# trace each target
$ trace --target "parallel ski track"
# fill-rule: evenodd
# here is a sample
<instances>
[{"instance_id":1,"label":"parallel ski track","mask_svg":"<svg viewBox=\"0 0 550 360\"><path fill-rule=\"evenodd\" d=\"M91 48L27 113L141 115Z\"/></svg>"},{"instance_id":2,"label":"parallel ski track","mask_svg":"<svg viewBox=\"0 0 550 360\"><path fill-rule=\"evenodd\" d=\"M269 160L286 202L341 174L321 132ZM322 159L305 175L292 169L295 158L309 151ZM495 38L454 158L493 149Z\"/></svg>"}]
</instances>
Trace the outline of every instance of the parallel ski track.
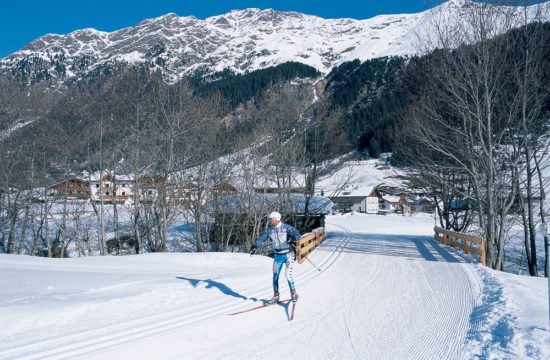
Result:
<instances>
[{"instance_id":1,"label":"parallel ski track","mask_svg":"<svg viewBox=\"0 0 550 360\"><path fill-rule=\"evenodd\" d=\"M56 336L51 339L21 345L5 350L0 350L0 359L61 359L59 358L70 359L105 350L134 341L184 328L196 323L220 316L225 316L229 313L242 309L242 304L228 303L225 298L205 304L200 304L180 310L174 310L130 320L107 326L81 331L66 335ZM328 270L339 258L344 248L351 238L349 229L341 227L347 235L340 239L333 250L329 254L318 266L324 271ZM312 267L309 271L303 273L298 280L301 283L306 282L322 273ZM258 287L249 291L263 294L267 289Z\"/></svg>"},{"instance_id":2,"label":"parallel ski track","mask_svg":"<svg viewBox=\"0 0 550 360\"><path fill-rule=\"evenodd\" d=\"M340 270L361 272L367 270L368 276L358 278L358 282L350 287L349 283L341 289L346 292L332 299L341 303L334 311L314 314L315 318L310 322L317 325L312 329L308 329L308 336L303 343L305 348L313 347L323 349L317 353L325 354L321 359L343 358L350 359L392 359L399 358L422 359L462 359L472 332L476 332L476 325L471 323L471 314L477 302L479 279L473 268L468 264L448 263L444 260L438 261L411 261L410 266L404 267L401 260L385 262L383 256L373 256L368 259L368 265L355 258L346 258L349 262ZM309 359L307 351L296 355L305 359ZM413 286L403 286L406 281L414 281ZM408 276L408 271L413 272L414 276ZM369 299L366 303L357 299ZM318 340L328 338L332 341ZM294 336L299 336L301 329ZM434 245L427 242L428 247Z\"/></svg>"},{"instance_id":3,"label":"parallel ski track","mask_svg":"<svg viewBox=\"0 0 550 360\"><path fill-rule=\"evenodd\" d=\"M453 293L445 295L447 299L434 303L439 299L438 290L445 285L445 278L434 278L430 267L423 268L418 281L428 287L427 292L435 294L434 298L424 299L427 303L422 305L434 309L441 314L456 314L452 316L433 316L445 319L444 323L434 322L424 316L413 316L418 309L400 306L396 301L401 295L414 300L422 298L420 286L413 293L403 294L396 280L386 284L379 292L370 292L371 283L379 283L383 266L377 266L382 257L372 257L371 262L373 271L365 281L350 289L351 293L337 301L342 301L342 312L323 314L316 328L312 329L305 343L325 347L327 356L342 356L359 359L374 358L381 359L388 358L388 354L395 354L395 342L382 340L389 334L359 319L371 318L373 322L398 323L404 319L409 320L402 324L402 333L418 333L422 328L435 327L439 329L438 336L415 336L416 343L408 348L407 358L456 359L463 353L465 342L471 339L479 326L475 324L469 324L469 317L475 304L475 290L479 283L474 270L459 264L448 266L455 281L459 281ZM139 340L168 333L210 319L223 316L242 309L243 304L222 299L200 304L180 310L173 310L94 329L90 329L29 344L25 344L0 351L0 359L70 359L98 353ZM332 225L342 230L338 237L327 239L314 254L313 259L322 270L318 271L310 264L302 263L297 281L299 286L328 271L342 259L342 255L352 238L351 232L347 227ZM315 344L314 338L318 332L331 332L335 341L330 344ZM374 304L383 304L383 308L372 309L356 305L356 299L369 296ZM269 293L269 288L257 286L246 291L257 294ZM398 274L395 262L383 270ZM341 327L326 328L327 323L337 325L342 316ZM457 336L463 330L469 330L468 338ZM438 350L427 357L424 349ZM435 342L445 343L447 347L434 346ZM373 311L385 314L383 319ZM410 345L410 337L403 339ZM458 298L467 302L457 303ZM461 329L465 324L470 329ZM382 311L389 307L393 311ZM457 330L449 334L449 329ZM419 305L412 301L411 306ZM379 300L383 295L385 300Z\"/></svg>"},{"instance_id":4,"label":"parallel ski track","mask_svg":"<svg viewBox=\"0 0 550 360\"><path fill-rule=\"evenodd\" d=\"M386 285L385 290L369 295L378 297L384 294L387 303L383 306L391 310L377 309L385 315L382 323L402 326L398 332L383 332L367 325L356 329L355 339L368 339L359 347L353 347L353 353L357 358L368 359L386 359L391 357L417 359L459 359L463 353L469 324L469 318L475 304L475 291L472 285L472 274L464 264L451 264L430 262L411 271L420 271L417 280L418 286L408 287L412 292L404 293L397 280L402 274L397 272L396 263L392 261L386 270L395 275L385 277L394 281ZM401 346L407 351L400 353L395 346L395 341L401 341ZM438 272L442 270L440 266L445 266L445 277L438 276ZM356 318L369 318L366 314L359 316L355 312ZM375 281L378 274L373 274L371 282ZM396 337L393 342L386 336ZM449 279L454 279L451 287L449 283ZM350 307L349 319L353 319ZM424 294L434 294L428 298ZM379 323L380 318L372 320ZM370 286L362 287L363 291ZM448 291L440 291L445 287ZM443 347L437 344L446 344ZM376 300L372 303L380 303ZM397 299L406 300L401 302Z\"/></svg>"},{"instance_id":5,"label":"parallel ski track","mask_svg":"<svg viewBox=\"0 0 550 360\"><path fill-rule=\"evenodd\" d=\"M319 331L330 333L335 342L318 344L313 346L321 346L324 350L327 359L338 358L342 358L342 354L346 353L346 358L362 359L377 358L375 357L369 357L370 354L367 347L364 346L365 342L372 330L364 319L371 318L364 313L372 310L359 307L354 305L358 298L368 296L377 300L382 294L381 292L370 293L367 289L369 289L371 284L375 282L381 274L382 267L377 265L382 259L376 258L371 260L374 262L373 271L368 279L363 279L360 287L355 285L352 293L337 299L342 302L340 306L343 312L326 312L317 323L319 324L312 332L308 339L306 347L309 347ZM338 258L352 238L350 230L342 226L337 226L344 231L345 236L340 243L337 257ZM345 328L335 327L338 323L337 319L342 316ZM354 327L361 329L360 334L352 333L353 324L358 323L361 325ZM358 312L362 313L358 317ZM327 324L332 324L328 328Z\"/></svg>"}]
</instances>

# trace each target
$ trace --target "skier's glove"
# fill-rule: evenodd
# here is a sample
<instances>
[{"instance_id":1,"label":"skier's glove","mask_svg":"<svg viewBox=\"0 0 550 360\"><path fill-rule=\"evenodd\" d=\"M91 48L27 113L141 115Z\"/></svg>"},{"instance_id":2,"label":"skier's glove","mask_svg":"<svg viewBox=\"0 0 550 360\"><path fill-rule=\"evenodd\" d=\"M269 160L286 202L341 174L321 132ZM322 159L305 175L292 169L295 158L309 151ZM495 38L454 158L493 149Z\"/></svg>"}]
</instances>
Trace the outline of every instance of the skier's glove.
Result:
<instances>
[{"instance_id":1,"label":"skier's glove","mask_svg":"<svg viewBox=\"0 0 550 360\"><path fill-rule=\"evenodd\" d=\"M252 245L250 249L249 253L251 256L255 254L256 254L257 249L255 245Z\"/></svg>"},{"instance_id":2,"label":"skier's glove","mask_svg":"<svg viewBox=\"0 0 550 360\"><path fill-rule=\"evenodd\" d=\"M296 242L294 241L290 241L288 242L290 247L292 251L295 251L296 249Z\"/></svg>"}]
</instances>

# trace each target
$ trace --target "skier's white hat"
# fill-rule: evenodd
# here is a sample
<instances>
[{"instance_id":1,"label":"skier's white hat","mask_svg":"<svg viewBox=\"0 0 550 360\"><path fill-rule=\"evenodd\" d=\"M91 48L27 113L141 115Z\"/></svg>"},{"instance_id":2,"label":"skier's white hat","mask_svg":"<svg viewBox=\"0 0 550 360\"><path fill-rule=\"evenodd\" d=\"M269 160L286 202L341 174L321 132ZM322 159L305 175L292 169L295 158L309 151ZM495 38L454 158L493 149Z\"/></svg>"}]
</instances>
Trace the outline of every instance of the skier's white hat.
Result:
<instances>
[{"instance_id":1,"label":"skier's white hat","mask_svg":"<svg viewBox=\"0 0 550 360\"><path fill-rule=\"evenodd\" d=\"M276 219L280 220L281 218L281 214L278 212L273 212L268 215L268 219Z\"/></svg>"}]
</instances>

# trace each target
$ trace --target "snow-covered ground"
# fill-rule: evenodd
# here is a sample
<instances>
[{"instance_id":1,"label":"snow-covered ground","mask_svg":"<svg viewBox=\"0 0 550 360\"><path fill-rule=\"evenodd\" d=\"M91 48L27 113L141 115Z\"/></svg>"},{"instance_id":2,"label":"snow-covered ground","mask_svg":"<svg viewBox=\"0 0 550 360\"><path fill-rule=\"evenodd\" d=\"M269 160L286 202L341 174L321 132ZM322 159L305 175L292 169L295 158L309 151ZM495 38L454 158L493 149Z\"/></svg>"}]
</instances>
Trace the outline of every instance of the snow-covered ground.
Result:
<instances>
[{"instance_id":1,"label":"snow-covered ground","mask_svg":"<svg viewBox=\"0 0 550 360\"><path fill-rule=\"evenodd\" d=\"M350 196L368 196L375 187L380 186L388 186L396 188L405 187L398 177L404 174L396 167L387 166L377 167L379 160L373 159L368 160L354 161L347 161L340 165L338 170L320 179L316 184L316 191L318 195L324 194L326 196L341 196L345 193Z\"/></svg>"},{"instance_id":2,"label":"snow-covered ground","mask_svg":"<svg viewBox=\"0 0 550 360\"><path fill-rule=\"evenodd\" d=\"M457 359L550 359L546 279L525 277L491 271L431 239L433 218L422 214L409 217L355 214L329 217L327 222L328 238L309 258L323 271L317 271L309 262L296 266L296 282L300 296L294 320L289 322L289 305L283 304L232 316L227 314L252 307L271 296L271 258L231 253L162 253L120 257L113 256L60 259L0 255L0 320L0 359L126 359ZM282 291L286 298L288 287L281 278Z\"/></svg>"}]
</instances>

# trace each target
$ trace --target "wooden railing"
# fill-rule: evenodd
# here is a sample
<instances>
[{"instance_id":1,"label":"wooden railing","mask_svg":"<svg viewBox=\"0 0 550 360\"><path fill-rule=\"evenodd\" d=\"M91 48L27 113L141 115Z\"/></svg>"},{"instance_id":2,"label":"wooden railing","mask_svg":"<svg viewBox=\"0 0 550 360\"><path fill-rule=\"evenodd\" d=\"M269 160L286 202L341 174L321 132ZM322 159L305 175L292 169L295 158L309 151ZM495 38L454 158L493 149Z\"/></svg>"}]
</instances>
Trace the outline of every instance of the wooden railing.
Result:
<instances>
[{"instance_id":1,"label":"wooden railing","mask_svg":"<svg viewBox=\"0 0 550 360\"><path fill-rule=\"evenodd\" d=\"M324 241L325 235L324 228L320 227L313 230L313 232L304 234L296 243L296 259L298 262L300 264L304 262L307 255L313 251L316 247Z\"/></svg>"},{"instance_id":2,"label":"wooden railing","mask_svg":"<svg viewBox=\"0 0 550 360\"><path fill-rule=\"evenodd\" d=\"M486 266L486 253L485 238L473 236L451 231L438 227L434 227L434 239L446 245L456 248L462 249L468 256L471 252L479 255L480 263Z\"/></svg>"}]
</instances>

